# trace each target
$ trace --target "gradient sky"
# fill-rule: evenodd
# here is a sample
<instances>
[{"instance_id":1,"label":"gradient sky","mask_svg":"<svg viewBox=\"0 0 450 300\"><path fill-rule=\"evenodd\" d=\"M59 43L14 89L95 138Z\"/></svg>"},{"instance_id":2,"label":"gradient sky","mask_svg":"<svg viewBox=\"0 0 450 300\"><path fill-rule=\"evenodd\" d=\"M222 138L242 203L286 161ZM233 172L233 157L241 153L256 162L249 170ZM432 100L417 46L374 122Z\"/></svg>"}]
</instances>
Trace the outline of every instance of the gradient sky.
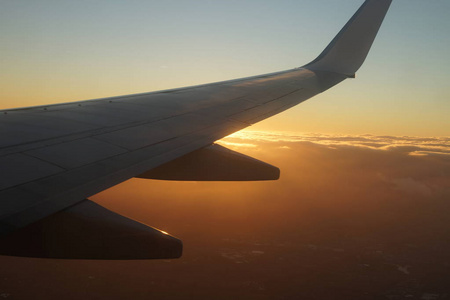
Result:
<instances>
[{"instance_id":1,"label":"gradient sky","mask_svg":"<svg viewBox=\"0 0 450 300\"><path fill-rule=\"evenodd\" d=\"M6 108L65 102L143 92L237 78L281 70L303 65L318 55L361 4L362 0L332 1L328 0L240 1L148 1L140 0L122 1L114 0L88 1L22 0L0 2L0 108ZM450 107L448 83L450 78L450 60L447 53L450 46L449 27L450 1L394 0L369 57L355 80L349 80L289 111L256 125L252 129L334 133L427 136L450 136Z\"/></svg>"},{"instance_id":2,"label":"gradient sky","mask_svg":"<svg viewBox=\"0 0 450 300\"><path fill-rule=\"evenodd\" d=\"M448 217L450 210L450 103L449 98L450 0L394 0L369 57L357 76L298 106L220 141L226 146L281 168L281 180L270 182L174 182L132 179L96 195L90 199L121 214L167 231L184 240L184 253L182 259L132 262L46 260L0 256L0 298L19 299L297 299L394 299L398 294L413 300L429 294L449 294L450 228ZM261 74L300 66L314 59L332 39L364 0L193 1L107 0L2 0L0 4L0 109L89 99L173 88Z\"/></svg>"}]
</instances>

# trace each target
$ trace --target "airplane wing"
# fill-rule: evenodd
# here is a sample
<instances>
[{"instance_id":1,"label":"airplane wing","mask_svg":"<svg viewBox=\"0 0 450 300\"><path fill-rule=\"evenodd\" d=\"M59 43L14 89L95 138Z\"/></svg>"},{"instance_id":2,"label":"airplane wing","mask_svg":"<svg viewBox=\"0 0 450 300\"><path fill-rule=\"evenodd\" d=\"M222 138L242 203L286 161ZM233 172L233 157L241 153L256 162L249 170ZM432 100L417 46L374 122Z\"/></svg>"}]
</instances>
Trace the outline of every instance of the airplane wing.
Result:
<instances>
[{"instance_id":1,"label":"airplane wing","mask_svg":"<svg viewBox=\"0 0 450 300\"><path fill-rule=\"evenodd\" d=\"M174 180L264 180L277 179L280 172L277 168L214 144L215 141L294 106L326 90L348 78L353 78L365 59L392 0L367 0L322 53L310 63L300 68L252 77L170 90L76 102L5 110L0 110L0 235L0 253L8 255L65 258L132 259L163 257L176 257L181 255L181 242L172 236L109 211L86 199L93 195L133 177Z\"/></svg>"}]
</instances>

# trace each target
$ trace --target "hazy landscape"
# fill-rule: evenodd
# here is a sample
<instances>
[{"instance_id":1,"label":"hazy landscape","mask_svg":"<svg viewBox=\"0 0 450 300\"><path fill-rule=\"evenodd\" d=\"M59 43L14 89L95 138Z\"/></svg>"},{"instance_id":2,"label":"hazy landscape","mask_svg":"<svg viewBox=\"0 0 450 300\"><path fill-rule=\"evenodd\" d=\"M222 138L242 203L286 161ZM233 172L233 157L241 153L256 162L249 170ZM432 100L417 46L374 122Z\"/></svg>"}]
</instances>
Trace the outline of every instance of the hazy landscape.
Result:
<instances>
[{"instance_id":1,"label":"hazy landscape","mask_svg":"<svg viewBox=\"0 0 450 300\"><path fill-rule=\"evenodd\" d=\"M184 241L184 253L182 259L149 261L71 261L0 257L0 298L13 299L450 299L450 138L383 137L367 135L355 136L266 132L245 132L222 140L221 144L277 166L281 169L281 179L274 182L240 182L234 183L168 182L133 179L95 196L93 200L111 209L177 236Z\"/></svg>"}]
</instances>

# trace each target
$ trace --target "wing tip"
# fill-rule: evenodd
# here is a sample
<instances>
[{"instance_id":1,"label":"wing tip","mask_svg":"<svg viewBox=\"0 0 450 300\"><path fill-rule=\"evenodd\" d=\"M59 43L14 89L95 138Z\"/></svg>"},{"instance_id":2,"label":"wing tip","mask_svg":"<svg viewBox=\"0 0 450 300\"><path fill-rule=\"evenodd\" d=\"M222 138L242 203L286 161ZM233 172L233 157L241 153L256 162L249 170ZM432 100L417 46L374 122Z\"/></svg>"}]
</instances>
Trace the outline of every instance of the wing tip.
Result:
<instances>
[{"instance_id":1,"label":"wing tip","mask_svg":"<svg viewBox=\"0 0 450 300\"><path fill-rule=\"evenodd\" d=\"M303 67L312 70L328 71L343 74L354 79L354 75L364 62L393 0L366 0L335 37L317 58Z\"/></svg>"}]
</instances>

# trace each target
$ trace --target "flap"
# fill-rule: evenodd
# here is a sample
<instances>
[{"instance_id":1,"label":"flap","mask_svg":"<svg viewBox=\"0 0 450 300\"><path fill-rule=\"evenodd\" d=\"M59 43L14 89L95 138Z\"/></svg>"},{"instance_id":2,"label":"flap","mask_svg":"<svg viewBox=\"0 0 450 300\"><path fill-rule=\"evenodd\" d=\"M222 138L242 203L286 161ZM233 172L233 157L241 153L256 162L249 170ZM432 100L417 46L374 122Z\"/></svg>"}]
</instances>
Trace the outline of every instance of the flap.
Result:
<instances>
[{"instance_id":1,"label":"flap","mask_svg":"<svg viewBox=\"0 0 450 300\"><path fill-rule=\"evenodd\" d=\"M136 178L153 179L187 181L250 181L273 180L279 179L280 174L280 170L276 167L256 159L231 150L216 144L197 150L177 159L141 174Z\"/></svg>"}]
</instances>

